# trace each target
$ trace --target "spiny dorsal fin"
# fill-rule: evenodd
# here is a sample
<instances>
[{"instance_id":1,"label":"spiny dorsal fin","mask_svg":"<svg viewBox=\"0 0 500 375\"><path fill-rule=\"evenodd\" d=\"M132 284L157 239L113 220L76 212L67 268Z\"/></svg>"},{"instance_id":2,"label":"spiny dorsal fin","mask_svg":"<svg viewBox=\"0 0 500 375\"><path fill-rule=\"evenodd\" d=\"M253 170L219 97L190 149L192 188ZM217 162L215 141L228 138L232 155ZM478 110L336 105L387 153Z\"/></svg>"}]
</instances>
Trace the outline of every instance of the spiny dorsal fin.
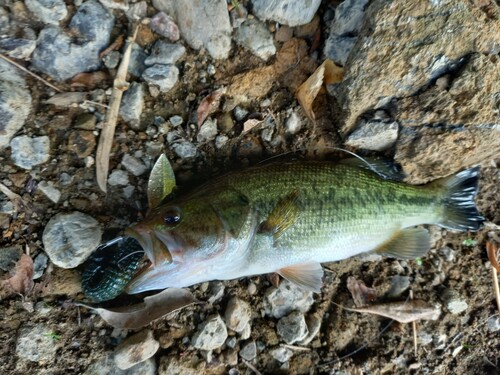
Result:
<instances>
[{"instance_id":1,"label":"spiny dorsal fin","mask_svg":"<svg viewBox=\"0 0 500 375\"><path fill-rule=\"evenodd\" d=\"M214 210L219 216L225 229L234 237L238 237L248 217L249 212L251 208L248 198L241 193L235 190L229 190L220 195L215 196L211 203Z\"/></svg>"},{"instance_id":2,"label":"spiny dorsal fin","mask_svg":"<svg viewBox=\"0 0 500 375\"><path fill-rule=\"evenodd\" d=\"M400 259L414 259L425 255L429 250L431 246L429 232L423 228L408 228L396 232L391 238L374 250L376 253Z\"/></svg>"},{"instance_id":3,"label":"spiny dorsal fin","mask_svg":"<svg viewBox=\"0 0 500 375\"><path fill-rule=\"evenodd\" d=\"M402 170L400 166L393 161L388 159L370 157L364 158L358 157L360 158L354 158L344 159L340 161L340 164L347 165L368 170L372 171L381 177L387 179L397 181L402 181L406 176Z\"/></svg>"},{"instance_id":4,"label":"spiny dorsal fin","mask_svg":"<svg viewBox=\"0 0 500 375\"><path fill-rule=\"evenodd\" d=\"M291 226L295 223L300 214L300 210L297 204L299 193L297 189L280 200L271 212L266 220L262 222L258 230L259 233L267 233L272 234L274 241L275 241Z\"/></svg>"},{"instance_id":5,"label":"spiny dorsal fin","mask_svg":"<svg viewBox=\"0 0 500 375\"><path fill-rule=\"evenodd\" d=\"M281 276L290 281L298 285L304 289L310 291L317 293L320 293L321 288L322 284L323 270L320 263L312 262L308 263L299 264L283 268L277 271Z\"/></svg>"}]
</instances>

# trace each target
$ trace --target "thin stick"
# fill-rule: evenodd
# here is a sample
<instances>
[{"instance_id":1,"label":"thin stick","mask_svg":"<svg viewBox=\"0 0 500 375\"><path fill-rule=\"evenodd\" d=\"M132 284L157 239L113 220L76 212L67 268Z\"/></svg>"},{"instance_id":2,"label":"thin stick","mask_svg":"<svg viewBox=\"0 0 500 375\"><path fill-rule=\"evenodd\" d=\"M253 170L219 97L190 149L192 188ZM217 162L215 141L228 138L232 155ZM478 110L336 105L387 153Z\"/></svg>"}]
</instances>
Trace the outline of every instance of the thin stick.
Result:
<instances>
[{"instance_id":1,"label":"thin stick","mask_svg":"<svg viewBox=\"0 0 500 375\"><path fill-rule=\"evenodd\" d=\"M128 44L117 72L113 85L113 89L109 104L109 108L102 129L96 154L96 176L99 187L105 194L107 190L107 177L109 169L109 160L120 106L123 93L127 90L129 85L126 79L129 64L132 50L132 46L137 34L139 26L136 26L132 37L128 39Z\"/></svg>"},{"instance_id":2,"label":"thin stick","mask_svg":"<svg viewBox=\"0 0 500 375\"><path fill-rule=\"evenodd\" d=\"M258 375L262 375L262 373L255 368L252 364L247 361L243 359L242 360L242 361L247 367Z\"/></svg>"},{"instance_id":3,"label":"thin stick","mask_svg":"<svg viewBox=\"0 0 500 375\"><path fill-rule=\"evenodd\" d=\"M4 194L11 200L15 207L16 211L19 211L21 207L27 206L26 205L21 196L11 191L8 187L1 183L0 184L0 191Z\"/></svg>"},{"instance_id":4,"label":"thin stick","mask_svg":"<svg viewBox=\"0 0 500 375\"><path fill-rule=\"evenodd\" d=\"M498 274L497 269L498 265L496 252L498 247L492 242L488 241L486 245L489 260L491 264L493 284L494 294L496 299L497 307L500 316L500 292L498 278Z\"/></svg>"},{"instance_id":5,"label":"thin stick","mask_svg":"<svg viewBox=\"0 0 500 375\"><path fill-rule=\"evenodd\" d=\"M291 345L285 344L282 345L282 346L293 350L302 351L311 351L311 348L298 346Z\"/></svg>"},{"instance_id":6,"label":"thin stick","mask_svg":"<svg viewBox=\"0 0 500 375\"><path fill-rule=\"evenodd\" d=\"M416 358L418 355L417 336L417 325L416 321L413 321L412 324L413 336L414 352ZM409 295L410 299L413 300L413 292L414 291L410 290Z\"/></svg>"},{"instance_id":7,"label":"thin stick","mask_svg":"<svg viewBox=\"0 0 500 375\"><path fill-rule=\"evenodd\" d=\"M58 92L63 92L63 91L49 82L22 66L1 53L0 54L0 58L15 66L19 69L23 71L32 76L54 90Z\"/></svg>"}]
</instances>

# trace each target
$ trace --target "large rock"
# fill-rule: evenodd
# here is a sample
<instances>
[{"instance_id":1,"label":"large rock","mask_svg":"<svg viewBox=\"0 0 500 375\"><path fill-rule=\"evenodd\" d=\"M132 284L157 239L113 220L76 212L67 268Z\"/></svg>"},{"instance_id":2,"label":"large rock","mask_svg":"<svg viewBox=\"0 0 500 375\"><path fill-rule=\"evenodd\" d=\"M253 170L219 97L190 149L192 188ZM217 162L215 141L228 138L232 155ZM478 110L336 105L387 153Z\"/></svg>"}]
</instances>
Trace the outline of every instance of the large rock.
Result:
<instances>
[{"instance_id":1,"label":"large rock","mask_svg":"<svg viewBox=\"0 0 500 375\"><path fill-rule=\"evenodd\" d=\"M10 140L18 130L22 128L30 112L32 99L29 91L27 90L24 78L19 75L15 68L4 60L0 60L0 151L9 145Z\"/></svg>"},{"instance_id":2,"label":"large rock","mask_svg":"<svg viewBox=\"0 0 500 375\"><path fill-rule=\"evenodd\" d=\"M53 336L55 333L52 328L43 324L39 324L35 325L25 324L18 330L16 344L16 355L23 359L41 364L51 364L55 359L56 353L58 346Z\"/></svg>"},{"instance_id":3,"label":"large rock","mask_svg":"<svg viewBox=\"0 0 500 375\"><path fill-rule=\"evenodd\" d=\"M45 227L42 238L45 251L53 263L62 268L73 268L83 263L88 256L94 251L101 242L102 230L96 220L89 216L77 211L69 214L58 214L51 218Z\"/></svg>"},{"instance_id":4,"label":"large rock","mask_svg":"<svg viewBox=\"0 0 500 375\"><path fill-rule=\"evenodd\" d=\"M321 0L296 0L292 1L284 0L252 0L253 9L253 13L262 20L272 20L288 26L296 26L309 23L313 18L320 5Z\"/></svg>"},{"instance_id":5,"label":"large rock","mask_svg":"<svg viewBox=\"0 0 500 375\"><path fill-rule=\"evenodd\" d=\"M197 49L205 48L212 57L216 59L224 59L228 57L231 46L231 32L232 30L226 1L222 0L189 1L179 0L153 0L154 7L174 18L180 30L181 35L184 39L192 48Z\"/></svg>"},{"instance_id":6,"label":"large rock","mask_svg":"<svg viewBox=\"0 0 500 375\"><path fill-rule=\"evenodd\" d=\"M111 31L114 24L114 16L100 4L94 0L90 0L80 6L69 24L69 29L72 33L71 35L59 28L54 26L47 27L40 32L37 42L37 47L33 53L32 64L35 69L47 74L57 80L64 81L79 73L98 69L102 63L99 54L109 44Z\"/></svg>"},{"instance_id":7,"label":"large rock","mask_svg":"<svg viewBox=\"0 0 500 375\"><path fill-rule=\"evenodd\" d=\"M396 159L411 176L411 181L420 182L446 175L468 166L492 158L500 153L500 124L498 111L500 86L500 60L488 56L498 53L500 42L497 23L493 22L472 2L457 2L450 0L435 2L389 2L377 0L370 4L366 11L366 20L358 41L348 60L345 78L338 91L337 96L345 112L340 126L342 134L347 137L360 124L370 120L378 110L385 110L400 126L399 140L396 144Z\"/></svg>"}]
</instances>

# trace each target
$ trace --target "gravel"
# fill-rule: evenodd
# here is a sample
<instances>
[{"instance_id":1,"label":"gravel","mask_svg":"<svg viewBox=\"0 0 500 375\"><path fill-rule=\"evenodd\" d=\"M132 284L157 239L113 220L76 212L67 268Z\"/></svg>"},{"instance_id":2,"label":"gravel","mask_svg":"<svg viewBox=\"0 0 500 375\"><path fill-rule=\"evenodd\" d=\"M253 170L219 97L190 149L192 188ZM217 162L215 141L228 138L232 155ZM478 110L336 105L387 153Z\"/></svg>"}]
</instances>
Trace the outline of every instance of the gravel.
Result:
<instances>
[{"instance_id":1,"label":"gravel","mask_svg":"<svg viewBox=\"0 0 500 375\"><path fill-rule=\"evenodd\" d=\"M144 330L124 340L116 349L114 353L114 361L118 368L125 370L130 368L139 363L143 362L154 355L156 353L160 346L158 341L154 339L152 330Z\"/></svg>"},{"instance_id":2,"label":"gravel","mask_svg":"<svg viewBox=\"0 0 500 375\"><path fill-rule=\"evenodd\" d=\"M138 129L140 124L140 118L144 108L144 104L145 86L143 83L133 82L128 89L124 94L122 100L119 113L123 120L130 124L133 129Z\"/></svg>"},{"instance_id":3,"label":"gravel","mask_svg":"<svg viewBox=\"0 0 500 375\"><path fill-rule=\"evenodd\" d=\"M246 302L238 298L234 297L228 302L225 312L225 321L228 328L236 332L242 332L249 323L251 318L251 310L250 305Z\"/></svg>"},{"instance_id":4,"label":"gravel","mask_svg":"<svg viewBox=\"0 0 500 375\"><path fill-rule=\"evenodd\" d=\"M293 355L294 354L292 350L288 348L284 347L279 347L274 349L270 352L272 357L278 361L282 363L284 363L288 361Z\"/></svg>"},{"instance_id":5,"label":"gravel","mask_svg":"<svg viewBox=\"0 0 500 375\"><path fill-rule=\"evenodd\" d=\"M244 359L248 361L250 361L254 359L257 355L257 347L255 341L250 341L250 342L242 346L242 347L239 353L239 356Z\"/></svg>"},{"instance_id":6,"label":"gravel","mask_svg":"<svg viewBox=\"0 0 500 375\"><path fill-rule=\"evenodd\" d=\"M235 32L235 41L244 48L250 50L253 54L266 61L277 52L273 42L273 36L264 23L256 19L249 19L242 24Z\"/></svg>"},{"instance_id":7,"label":"gravel","mask_svg":"<svg viewBox=\"0 0 500 375\"><path fill-rule=\"evenodd\" d=\"M146 68L145 61L148 56L140 46L135 42L132 47L128 69L129 73L136 77L140 77L144 72Z\"/></svg>"},{"instance_id":8,"label":"gravel","mask_svg":"<svg viewBox=\"0 0 500 375\"><path fill-rule=\"evenodd\" d=\"M200 144L201 143L207 142L213 140L216 136L218 131L217 128L217 120L215 119L209 118L205 120L205 121L200 128L200 129L197 135L197 140Z\"/></svg>"},{"instance_id":9,"label":"gravel","mask_svg":"<svg viewBox=\"0 0 500 375\"><path fill-rule=\"evenodd\" d=\"M132 367L126 370L122 370L118 368L112 358L111 354L103 356L97 361L88 367L86 371L82 375L157 375L156 361L152 358L151 358Z\"/></svg>"},{"instance_id":10,"label":"gravel","mask_svg":"<svg viewBox=\"0 0 500 375\"><path fill-rule=\"evenodd\" d=\"M49 137L45 136L38 137L20 136L12 139L10 143L11 151L11 157L14 164L23 169L31 169L35 166L42 164L48 161L50 156L50 144Z\"/></svg>"},{"instance_id":11,"label":"gravel","mask_svg":"<svg viewBox=\"0 0 500 375\"><path fill-rule=\"evenodd\" d=\"M290 314L282 318L278 321L277 328L277 332L287 344L293 344L306 338L308 334L308 328L303 314L299 312L295 311Z\"/></svg>"},{"instance_id":12,"label":"gravel","mask_svg":"<svg viewBox=\"0 0 500 375\"><path fill-rule=\"evenodd\" d=\"M163 41L159 40L154 45L151 51L150 55L145 61L145 65L163 64L167 65L170 64L174 64L185 55L186 51L185 47L181 44L177 44L167 43Z\"/></svg>"},{"instance_id":13,"label":"gravel","mask_svg":"<svg viewBox=\"0 0 500 375\"><path fill-rule=\"evenodd\" d=\"M149 25L153 31L163 36L173 42L177 41L180 37L180 33L178 27L172 18L163 12L159 12L159 13L152 17Z\"/></svg>"},{"instance_id":14,"label":"gravel","mask_svg":"<svg viewBox=\"0 0 500 375\"><path fill-rule=\"evenodd\" d=\"M52 182L45 181L41 181L38 185L38 189L49 199L54 203L58 203L60 199L61 195L61 192L55 187L54 186Z\"/></svg>"},{"instance_id":15,"label":"gravel","mask_svg":"<svg viewBox=\"0 0 500 375\"><path fill-rule=\"evenodd\" d=\"M23 252L21 246L12 246L10 247L0 248L0 269L4 271L9 271L14 268L15 264L20 258Z\"/></svg>"},{"instance_id":16,"label":"gravel","mask_svg":"<svg viewBox=\"0 0 500 375\"><path fill-rule=\"evenodd\" d=\"M48 258L46 254L42 252L36 256L34 260L34 266L33 264L34 269L33 278L34 280L38 279L42 276L44 271L47 266Z\"/></svg>"},{"instance_id":17,"label":"gravel","mask_svg":"<svg viewBox=\"0 0 500 375\"><path fill-rule=\"evenodd\" d=\"M93 218L80 212L77 211L67 214L60 213L52 217L47 224L44 230L42 239L45 251L53 263L62 268L73 268L83 263L88 256L97 248L101 241L102 230L98 222Z\"/></svg>"},{"instance_id":18,"label":"gravel","mask_svg":"<svg viewBox=\"0 0 500 375\"><path fill-rule=\"evenodd\" d=\"M177 143L175 143L171 146L174 151L179 158L183 159L190 159L194 158L197 154L197 150L196 146L192 143L188 141L181 141Z\"/></svg>"},{"instance_id":19,"label":"gravel","mask_svg":"<svg viewBox=\"0 0 500 375\"><path fill-rule=\"evenodd\" d=\"M144 164L143 162L136 158L128 154L124 154L124 155L121 162L124 168L133 175L135 176L139 176L145 173L148 169Z\"/></svg>"},{"instance_id":20,"label":"gravel","mask_svg":"<svg viewBox=\"0 0 500 375\"><path fill-rule=\"evenodd\" d=\"M408 276L404 276L396 275L391 278L391 286L389 290L387 291L386 296L390 298L395 298L401 296L410 286L410 277Z\"/></svg>"},{"instance_id":21,"label":"gravel","mask_svg":"<svg viewBox=\"0 0 500 375\"><path fill-rule=\"evenodd\" d=\"M32 62L33 68L46 74L59 81L64 81L79 73L98 69L101 64L99 53L109 45L111 31L114 25L114 16L100 4L94 0L90 0L80 5L68 26L80 38L77 40L58 27L50 26L42 30L39 35L36 48L33 53Z\"/></svg>"},{"instance_id":22,"label":"gravel","mask_svg":"<svg viewBox=\"0 0 500 375\"><path fill-rule=\"evenodd\" d=\"M156 64L146 69L142 75L142 78L151 85L155 85L158 86L161 92L167 92L171 90L177 82L178 80L179 71L175 65L168 65Z\"/></svg>"},{"instance_id":23,"label":"gravel","mask_svg":"<svg viewBox=\"0 0 500 375\"><path fill-rule=\"evenodd\" d=\"M272 287L266 293L264 300L264 305L265 313L276 318L281 318L293 311L297 310L303 313L307 312L313 303L313 293L305 290L287 280L283 280L280 284L278 288Z\"/></svg>"},{"instance_id":24,"label":"gravel","mask_svg":"<svg viewBox=\"0 0 500 375\"><path fill-rule=\"evenodd\" d=\"M207 319L207 321L202 324L194 335L192 339L192 343L193 347L203 350L213 350L218 348L222 346L228 336L226 326L222 319L218 314Z\"/></svg>"},{"instance_id":25,"label":"gravel","mask_svg":"<svg viewBox=\"0 0 500 375\"><path fill-rule=\"evenodd\" d=\"M108 184L111 186L127 186L129 183L129 177L126 171L125 171L117 169L113 170L109 176L108 180Z\"/></svg>"},{"instance_id":26,"label":"gravel","mask_svg":"<svg viewBox=\"0 0 500 375\"><path fill-rule=\"evenodd\" d=\"M2 50L9 56L16 59L28 60L36 47L36 40L15 38L8 37L0 40L0 50Z\"/></svg>"},{"instance_id":27,"label":"gravel","mask_svg":"<svg viewBox=\"0 0 500 375\"><path fill-rule=\"evenodd\" d=\"M60 22L66 18L68 14L66 6L63 0L25 0L25 5L37 19L47 24L55 25L59 25Z\"/></svg>"},{"instance_id":28,"label":"gravel","mask_svg":"<svg viewBox=\"0 0 500 375\"><path fill-rule=\"evenodd\" d=\"M287 119L285 123L286 132L289 134L293 134L292 135L297 133L301 130L302 126L302 122L297 112L293 111Z\"/></svg>"},{"instance_id":29,"label":"gravel","mask_svg":"<svg viewBox=\"0 0 500 375\"><path fill-rule=\"evenodd\" d=\"M252 0L253 9L253 13L262 20L272 20L288 26L296 26L310 23L320 6L321 0L297 0L293 1L281 0Z\"/></svg>"}]
</instances>

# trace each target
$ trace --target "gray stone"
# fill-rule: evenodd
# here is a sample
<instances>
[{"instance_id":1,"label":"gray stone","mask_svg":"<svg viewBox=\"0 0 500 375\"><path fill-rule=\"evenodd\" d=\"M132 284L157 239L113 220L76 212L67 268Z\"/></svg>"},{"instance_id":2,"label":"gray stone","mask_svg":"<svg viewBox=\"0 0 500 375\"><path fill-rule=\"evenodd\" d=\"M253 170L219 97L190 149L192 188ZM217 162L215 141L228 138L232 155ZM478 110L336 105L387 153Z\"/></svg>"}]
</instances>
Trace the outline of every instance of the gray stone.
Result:
<instances>
[{"instance_id":1,"label":"gray stone","mask_svg":"<svg viewBox=\"0 0 500 375\"><path fill-rule=\"evenodd\" d=\"M217 119L207 118L200 128L198 133L197 136L197 141L200 143L207 142L212 140L216 137L217 133Z\"/></svg>"},{"instance_id":2,"label":"gray stone","mask_svg":"<svg viewBox=\"0 0 500 375\"><path fill-rule=\"evenodd\" d=\"M193 2L189 1L173 0L153 0L153 5L158 9L172 16L176 21L182 37L192 48L197 49L205 48L212 57L216 59L227 59L231 48L231 26L226 1L222 0L209 0Z\"/></svg>"},{"instance_id":3,"label":"gray stone","mask_svg":"<svg viewBox=\"0 0 500 375\"><path fill-rule=\"evenodd\" d=\"M58 203L60 199L61 195L61 192L56 188L54 186L52 182L42 181L38 184L38 189L48 198L54 203Z\"/></svg>"},{"instance_id":4,"label":"gray stone","mask_svg":"<svg viewBox=\"0 0 500 375\"><path fill-rule=\"evenodd\" d=\"M127 11L129 8L128 0L99 0L99 2L107 8L110 9L117 9L125 11Z\"/></svg>"},{"instance_id":5,"label":"gray stone","mask_svg":"<svg viewBox=\"0 0 500 375\"><path fill-rule=\"evenodd\" d=\"M127 172L123 171L124 170L114 169L109 176L108 180L108 184L112 186L125 186L129 184L129 178Z\"/></svg>"},{"instance_id":6,"label":"gray stone","mask_svg":"<svg viewBox=\"0 0 500 375\"><path fill-rule=\"evenodd\" d=\"M169 120L172 125L172 126L176 127L182 125L183 121L183 118L180 116L177 115L170 117Z\"/></svg>"},{"instance_id":7,"label":"gray stone","mask_svg":"<svg viewBox=\"0 0 500 375\"><path fill-rule=\"evenodd\" d=\"M106 55L103 59L103 61L106 67L110 69L113 69L117 67L121 59L121 53L118 51L112 51Z\"/></svg>"},{"instance_id":8,"label":"gray stone","mask_svg":"<svg viewBox=\"0 0 500 375\"><path fill-rule=\"evenodd\" d=\"M160 345L158 341L154 339L152 330L144 330L124 340L116 349L114 353L114 360L117 367L123 370L129 369L139 363L143 362L154 355L158 350Z\"/></svg>"},{"instance_id":9,"label":"gray stone","mask_svg":"<svg viewBox=\"0 0 500 375\"><path fill-rule=\"evenodd\" d=\"M136 77L141 77L141 76L147 68L145 62L148 56L140 46L135 42L132 47L129 65L128 68L128 72Z\"/></svg>"},{"instance_id":10,"label":"gray stone","mask_svg":"<svg viewBox=\"0 0 500 375\"><path fill-rule=\"evenodd\" d=\"M154 358L147 359L147 360L136 365L126 370L122 370L118 368L113 360L112 356L109 354L103 356L96 362L89 366L83 375L156 375L156 364Z\"/></svg>"},{"instance_id":11,"label":"gray stone","mask_svg":"<svg viewBox=\"0 0 500 375\"><path fill-rule=\"evenodd\" d=\"M36 137L32 138L28 136L20 136L12 139L10 146L12 151L11 156L14 164L24 169L30 169L37 165L43 164L49 160L50 142L47 136Z\"/></svg>"},{"instance_id":12,"label":"gray stone","mask_svg":"<svg viewBox=\"0 0 500 375\"><path fill-rule=\"evenodd\" d=\"M373 120L366 122L362 122L346 139L345 144L354 148L375 151L383 151L388 149L394 145L398 137L398 132L399 126L397 122L392 122L388 123L377 120Z\"/></svg>"},{"instance_id":13,"label":"gray stone","mask_svg":"<svg viewBox=\"0 0 500 375\"><path fill-rule=\"evenodd\" d=\"M270 351L271 355L271 356L278 361L282 363L287 362L293 355L294 354L292 350L288 348L284 347L279 347Z\"/></svg>"},{"instance_id":14,"label":"gray stone","mask_svg":"<svg viewBox=\"0 0 500 375\"><path fill-rule=\"evenodd\" d=\"M215 140L215 145L217 149L220 149L226 145L229 140L229 137L225 135L219 135L221 136L217 136Z\"/></svg>"},{"instance_id":15,"label":"gray stone","mask_svg":"<svg viewBox=\"0 0 500 375\"><path fill-rule=\"evenodd\" d=\"M30 112L32 99L29 91L26 87L26 83L23 77L21 77L14 67L4 60L0 60L0 151L9 145L10 140L15 134L24 124Z\"/></svg>"},{"instance_id":16,"label":"gray stone","mask_svg":"<svg viewBox=\"0 0 500 375\"><path fill-rule=\"evenodd\" d=\"M327 57L335 62L340 65L345 66L349 56L358 38L359 37L330 35L325 43L325 49L324 49L326 57Z\"/></svg>"},{"instance_id":17,"label":"gray stone","mask_svg":"<svg viewBox=\"0 0 500 375\"><path fill-rule=\"evenodd\" d=\"M34 270L33 279L35 280L40 278L43 274L44 271L47 266L48 258L46 254L42 252L36 256L34 260L34 266L33 264Z\"/></svg>"},{"instance_id":18,"label":"gray stone","mask_svg":"<svg viewBox=\"0 0 500 375\"><path fill-rule=\"evenodd\" d=\"M236 297L232 297L229 301L226 308L225 315L225 319L227 327L232 330L236 332L241 332L249 324L251 317L251 310L250 305L246 302Z\"/></svg>"},{"instance_id":19,"label":"gray stone","mask_svg":"<svg viewBox=\"0 0 500 375\"><path fill-rule=\"evenodd\" d=\"M64 81L79 73L98 69L101 64L99 53L109 45L110 36L114 23L114 16L95 0L89 0L80 6L69 24L69 28L74 34L80 36L77 40L57 27L51 26L44 29L40 32L37 42L37 47L33 53L32 60L33 68L47 74L57 80Z\"/></svg>"},{"instance_id":20,"label":"gray stone","mask_svg":"<svg viewBox=\"0 0 500 375\"><path fill-rule=\"evenodd\" d=\"M195 145L192 143L188 141L183 141L176 143L171 146L174 151L177 155L179 157L182 159L190 159L195 157L197 153L197 149Z\"/></svg>"},{"instance_id":21,"label":"gray stone","mask_svg":"<svg viewBox=\"0 0 500 375\"><path fill-rule=\"evenodd\" d=\"M285 279L280 284L278 288L272 287L266 292L264 300L264 307L266 314L276 318L280 318L295 310L297 310L303 313L307 312L314 302L313 297L313 293L305 290Z\"/></svg>"},{"instance_id":22,"label":"gray stone","mask_svg":"<svg viewBox=\"0 0 500 375\"><path fill-rule=\"evenodd\" d=\"M257 355L257 347L255 341L250 341L250 342L244 345L241 349L239 353L240 357L248 361L250 361L254 359Z\"/></svg>"},{"instance_id":23,"label":"gray stone","mask_svg":"<svg viewBox=\"0 0 500 375\"><path fill-rule=\"evenodd\" d=\"M64 1L60 0L25 0L25 5L37 19L47 24L55 25L59 25L60 21L64 20L67 16L68 12Z\"/></svg>"},{"instance_id":24,"label":"gray stone","mask_svg":"<svg viewBox=\"0 0 500 375\"><path fill-rule=\"evenodd\" d=\"M177 82L179 73L178 68L174 65L165 65L155 64L145 70L142 76L145 81L152 85L158 86L161 92L167 92L171 90Z\"/></svg>"},{"instance_id":25,"label":"gray stone","mask_svg":"<svg viewBox=\"0 0 500 375\"><path fill-rule=\"evenodd\" d=\"M272 35L264 23L256 19L249 19L242 24L235 32L235 41L244 48L250 50L253 54L266 61L277 52L273 42L273 37Z\"/></svg>"},{"instance_id":26,"label":"gray stone","mask_svg":"<svg viewBox=\"0 0 500 375\"><path fill-rule=\"evenodd\" d=\"M408 276L404 276L396 275L391 278L391 285L390 289L386 292L387 297L392 298L398 297L409 288L410 284L410 277Z\"/></svg>"},{"instance_id":27,"label":"gray stone","mask_svg":"<svg viewBox=\"0 0 500 375\"><path fill-rule=\"evenodd\" d=\"M4 271L9 271L14 268L15 264L20 258L23 252L21 246L10 246L12 247L0 248L0 268Z\"/></svg>"},{"instance_id":28,"label":"gray stone","mask_svg":"<svg viewBox=\"0 0 500 375\"><path fill-rule=\"evenodd\" d=\"M465 311L468 307L466 300L461 296L459 292L453 289L447 289L442 292L441 298L445 306L451 314L459 314Z\"/></svg>"},{"instance_id":29,"label":"gray stone","mask_svg":"<svg viewBox=\"0 0 500 375\"><path fill-rule=\"evenodd\" d=\"M228 335L226 327L223 321L219 315L217 315L210 318L204 323L199 327L199 329L195 334L192 339L192 343L193 347L203 350L213 350L221 347L224 343Z\"/></svg>"},{"instance_id":30,"label":"gray stone","mask_svg":"<svg viewBox=\"0 0 500 375\"><path fill-rule=\"evenodd\" d=\"M128 19L134 22L144 19L147 15L147 2L145 1L141 1L131 5L126 13Z\"/></svg>"},{"instance_id":31,"label":"gray stone","mask_svg":"<svg viewBox=\"0 0 500 375\"><path fill-rule=\"evenodd\" d=\"M281 0L252 0L253 9L253 13L262 20L272 20L288 26L296 26L309 23L313 18L320 5L321 0L297 0L293 1Z\"/></svg>"},{"instance_id":32,"label":"gray stone","mask_svg":"<svg viewBox=\"0 0 500 375\"><path fill-rule=\"evenodd\" d=\"M10 25L9 14L4 8L0 8L0 35L4 35L3 34L7 35L9 30Z\"/></svg>"},{"instance_id":33,"label":"gray stone","mask_svg":"<svg viewBox=\"0 0 500 375\"><path fill-rule=\"evenodd\" d=\"M61 213L52 217L47 224L44 230L42 239L45 251L53 263L62 268L72 268L76 267L85 261L88 256L94 251L101 242L102 230L98 222L93 218L80 212L76 211L68 214Z\"/></svg>"},{"instance_id":34,"label":"gray stone","mask_svg":"<svg viewBox=\"0 0 500 375\"><path fill-rule=\"evenodd\" d=\"M233 109L233 113L237 121L243 121L248 115L249 113L250 112L245 109L239 106L237 106Z\"/></svg>"},{"instance_id":35,"label":"gray stone","mask_svg":"<svg viewBox=\"0 0 500 375\"><path fill-rule=\"evenodd\" d=\"M145 65L163 64L165 65L174 64L181 58L183 57L186 52L185 47L181 44L174 44L168 43L158 40L154 45L151 51L150 55L145 61Z\"/></svg>"},{"instance_id":36,"label":"gray stone","mask_svg":"<svg viewBox=\"0 0 500 375\"><path fill-rule=\"evenodd\" d=\"M286 132L293 135L294 134L298 133L302 127L302 122L297 112L293 111L287 119L285 123Z\"/></svg>"},{"instance_id":37,"label":"gray stone","mask_svg":"<svg viewBox=\"0 0 500 375\"><path fill-rule=\"evenodd\" d=\"M147 171L147 167L138 159L128 154L124 154L124 155L121 162L124 168L128 171L135 176L139 176L143 174Z\"/></svg>"},{"instance_id":38,"label":"gray stone","mask_svg":"<svg viewBox=\"0 0 500 375\"><path fill-rule=\"evenodd\" d=\"M295 311L285 317L281 318L278 322L277 327L277 332L287 344L293 344L298 341L305 339L308 334L308 330L304 315L299 312Z\"/></svg>"},{"instance_id":39,"label":"gray stone","mask_svg":"<svg viewBox=\"0 0 500 375\"><path fill-rule=\"evenodd\" d=\"M124 120L136 129L137 129L140 123L140 118L143 111L144 106L145 86L143 83L133 82L123 96L119 114Z\"/></svg>"},{"instance_id":40,"label":"gray stone","mask_svg":"<svg viewBox=\"0 0 500 375\"><path fill-rule=\"evenodd\" d=\"M500 330L500 318L497 316L493 316L489 318L488 319L486 323L486 329L490 332L496 332Z\"/></svg>"},{"instance_id":41,"label":"gray stone","mask_svg":"<svg viewBox=\"0 0 500 375\"><path fill-rule=\"evenodd\" d=\"M152 17L149 25L153 31L166 38L173 42L177 41L180 37L180 34L178 26L172 18L163 12L159 12L159 13Z\"/></svg>"},{"instance_id":42,"label":"gray stone","mask_svg":"<svg viewBox=\"0 0 500 375\"><path fill-rule=\"evenodd\" d=\"M224 295L225 287L223 283L218 281L215 281L210 283L210 297L208 301L208 302L212 304L216 302L221 299Z\"/></svg>"},{"instance_id":43,"label":"gray stone","mask_svg":"<svg viewBox=\"0 0 500 375\"><path fill-rule=\"evenodd\" d=\"M35 325L25 324L18 330L16 344L16 355L26 360L36 362L41 365L50 364L55 360L56 352L58 350L58 346L55 341L51 336L54 331L48 326L41 324Z\"/></svg>"},{"instance_id":44,"label":"gray stone","mask_svg":"<svg viewBox=\"0 0 500 375\"><path fill-rule=\"evenodd\" d=\"M36 41L30 39L8 38L0 39L0 50L2 50L9 56L17 59L28 60L33 52L36 46Z\"/></svg>"}]
</instances>

